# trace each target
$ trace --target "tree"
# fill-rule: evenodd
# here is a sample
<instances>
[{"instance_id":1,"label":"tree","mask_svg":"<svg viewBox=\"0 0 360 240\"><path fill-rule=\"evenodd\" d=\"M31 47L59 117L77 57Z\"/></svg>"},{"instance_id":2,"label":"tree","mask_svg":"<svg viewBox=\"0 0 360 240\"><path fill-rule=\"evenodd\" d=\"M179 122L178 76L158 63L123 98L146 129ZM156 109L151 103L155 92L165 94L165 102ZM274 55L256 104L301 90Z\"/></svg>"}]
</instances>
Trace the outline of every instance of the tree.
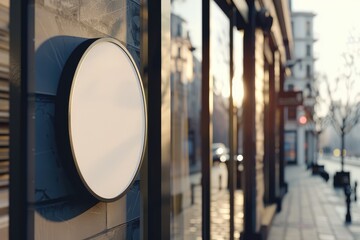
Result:
<instances>
[{"instance_id":1,"label":"tree","mask_svg":"<svg viewBox=\"0 0 360 240\"><path fill-rule=\"evenodd\" d=\"M357 78L360 76L356 65L356 56L351 53L345 53L342 55L344 64L343 67L340 71L339 76L335 80L334 84L331 85L327 78L325 78L327 87L327 91L329 103L329 109L328 116L331 123L335 130L341 136L341 172L344 172L345 143L345 137L354 127L359 122L360 112L360 92L356 84Z\"/></svg>"},{"instance_id":2,"label":"tree","mask_svg":"<svg viewBox=\"0 0 360 240\"><path fill-rule=\"evenodd\" d=\"M310 91L309 95L315 100L313 113L309 116L311 116L311 120L314 125L315 131L316 145L316 149L317 153L318 153L320 149L319 144L319 137L324 130L326 129L329 124L329 115L326 115L323 110L324 105L325 105L326 101L323 95L320 91L325 82L326 76L322 75L317 75L319 76L316 76L314 80L315 80L313 85L309 85L309 91ZM314 164L317 165L318 155L316 155L315 159Z\"/></svg>"}]
</instances>

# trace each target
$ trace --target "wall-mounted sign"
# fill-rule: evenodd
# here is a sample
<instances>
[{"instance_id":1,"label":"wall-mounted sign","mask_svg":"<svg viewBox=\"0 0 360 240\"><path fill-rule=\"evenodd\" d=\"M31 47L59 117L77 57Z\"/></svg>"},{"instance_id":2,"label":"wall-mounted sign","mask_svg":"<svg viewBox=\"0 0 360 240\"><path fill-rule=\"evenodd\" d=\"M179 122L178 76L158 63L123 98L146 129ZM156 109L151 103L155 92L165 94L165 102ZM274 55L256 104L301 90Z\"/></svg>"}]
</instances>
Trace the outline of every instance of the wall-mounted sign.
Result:
<instances>
[{"instance_id":1,"label":"wall-mounted sign","mask_svg":"<svg viewBox=\"0 0 360 240\"><path fill-rule=\"evenodd\" d=\"M281 106L298 106L303 104L303 98L302 91L290 91L288 92L280 92L278 98L278 105Z\"/></svg>"},{"instance_id":2,"label":"wall-mounted sign","mask_svg":"<svg viewBox=\"0 0 360 240\"><path fill-rule=\"evenodd\" d=\"M101 200L108 201L116 199L125 193L136 177L143 157L147 131L147 123L145 97L141 79L135 63L123 45L114 39L105 38L89 40L80 45L71 55L65 66L58 91L59 99L58 114L66 118L60 134L62 144L68 145L68 149L63 150L71 152L72 160L81 179L86 188L96 197ZM67 131L63 134L64 126Z\"/></svg>"}]
</instances>

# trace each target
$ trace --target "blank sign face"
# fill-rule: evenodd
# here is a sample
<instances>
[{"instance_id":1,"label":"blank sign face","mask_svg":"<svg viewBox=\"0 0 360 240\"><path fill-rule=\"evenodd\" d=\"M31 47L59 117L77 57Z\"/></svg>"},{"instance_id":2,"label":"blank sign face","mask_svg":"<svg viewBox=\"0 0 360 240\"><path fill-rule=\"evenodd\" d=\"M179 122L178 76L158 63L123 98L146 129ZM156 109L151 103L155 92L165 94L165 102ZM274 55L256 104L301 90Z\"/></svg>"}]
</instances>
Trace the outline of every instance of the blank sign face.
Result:
<instances>
[{"instance_id":1,"label":"blank sign face","mask_svg":"<svg viewBox=\"0 0 360 240\"><path fill-rule=\"evenodd\" d=\"M140 77L136 67L129 54L121 44L112 40L99 40L91 44L82 57L77 67L72 83L69 102L69 131L72 154L79 174L83 182L95 197L105 200L111 200L116 198L126 191L136 176L143 156L146 134L146 111L144 93Z\"/></svg>"}]
</instances>

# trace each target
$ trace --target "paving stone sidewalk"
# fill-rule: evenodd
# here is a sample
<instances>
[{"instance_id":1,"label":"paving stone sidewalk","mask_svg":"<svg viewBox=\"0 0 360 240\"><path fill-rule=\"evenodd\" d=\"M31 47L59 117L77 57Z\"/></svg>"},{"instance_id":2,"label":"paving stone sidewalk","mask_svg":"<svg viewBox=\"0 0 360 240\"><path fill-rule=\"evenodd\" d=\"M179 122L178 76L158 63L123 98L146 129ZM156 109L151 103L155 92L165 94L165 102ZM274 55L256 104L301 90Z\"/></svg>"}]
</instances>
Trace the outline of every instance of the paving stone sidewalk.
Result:
<instances>
[{"instance_id":1,"label":"paving stone sidewalk","mask_svg":"<svg viewBox=\"0 0 360 240\"><path fill-rule=\"evenodd\" d=\"M269 235L269 240L355 240L360 239L360 207L358 203L352 202L351 207L352 223L347 225L344 223L346 210L344 194L342 190L335 190L330 182L326 183L320 176L312 176L310 171L301 166L287 166L286 171L286 180L288 184L288 192L283 200L282 211L275 216Z\"/></svg>"}]
</instances>

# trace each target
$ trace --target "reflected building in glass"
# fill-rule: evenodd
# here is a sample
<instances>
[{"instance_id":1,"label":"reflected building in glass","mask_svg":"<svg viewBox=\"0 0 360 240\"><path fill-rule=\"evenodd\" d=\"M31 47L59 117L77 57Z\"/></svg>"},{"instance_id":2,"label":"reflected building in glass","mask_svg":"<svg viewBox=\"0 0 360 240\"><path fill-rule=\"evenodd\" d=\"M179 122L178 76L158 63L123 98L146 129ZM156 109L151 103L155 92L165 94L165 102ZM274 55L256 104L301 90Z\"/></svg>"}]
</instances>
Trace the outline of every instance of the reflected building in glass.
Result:
<instances>
[{"instance_id":1,"label":"reflected building in glass","mask_svg":"<svg viewBox=\"0 0 360 240\"><path fill-rule=\"evenodd\" d=\"M190 6L185 1L184 5L177 9L177 4L172 5L171 24L171 128L171 211L172 215L171 220L171 233L172 239L192 239L201 238L201 172L200 143L201 79L201 63L194 54L194 50L201 51L192 43L191 36L200 32L190 32L188 25L194 21L189 14L185 14L180 11L185 8Z\"/></svg>"}]
</instances>

